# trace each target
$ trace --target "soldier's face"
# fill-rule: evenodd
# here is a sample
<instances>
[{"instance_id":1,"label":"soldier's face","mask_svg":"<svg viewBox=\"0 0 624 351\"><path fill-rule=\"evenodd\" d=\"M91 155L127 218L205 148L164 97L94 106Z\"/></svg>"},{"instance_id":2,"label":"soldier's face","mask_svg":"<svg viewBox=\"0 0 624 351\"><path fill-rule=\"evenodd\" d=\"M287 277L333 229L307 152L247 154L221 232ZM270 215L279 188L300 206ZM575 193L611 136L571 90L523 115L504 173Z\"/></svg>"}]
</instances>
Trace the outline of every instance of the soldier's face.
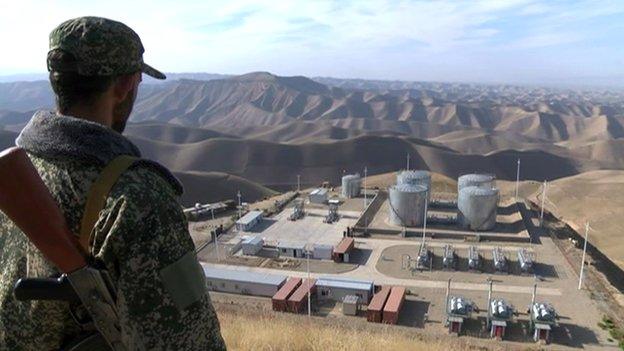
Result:
<instances>
[{"instance_id":1,"label":"soldier's face","mask_svg":"<svg viewBox=\"0 0 624 351\"><path fill-rule=\"evenodd\" d=\"M127 121L132 111L133 106L138 92L138 83L129 94L126 97L126 98L114 107L113 112L113 123L111 127L114 130L120 133L124 131Z\"/></svg>"}]
</instances>

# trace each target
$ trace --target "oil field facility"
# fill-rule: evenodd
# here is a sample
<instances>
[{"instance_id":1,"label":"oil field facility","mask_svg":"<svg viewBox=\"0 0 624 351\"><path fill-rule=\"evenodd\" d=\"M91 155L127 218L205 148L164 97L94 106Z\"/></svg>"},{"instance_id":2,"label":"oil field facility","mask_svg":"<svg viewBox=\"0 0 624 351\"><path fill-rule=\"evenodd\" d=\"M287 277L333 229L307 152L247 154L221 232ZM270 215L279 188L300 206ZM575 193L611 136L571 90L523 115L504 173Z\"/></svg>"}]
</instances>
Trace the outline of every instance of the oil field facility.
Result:
<instances>
[{"instance_id":1,"label":"oil field facility","mask_svg":"<svg viewBox=\"0 0 624 351\"><path fill-rule=\"evenodd\" d=\"M545 347L609 345L608 336L594 326L601 318L585 291L576 289L576 274L559 250L540 230L536 215L522 198L502 198L495 175L475 173L458 176L456 191L443 193L434 191L432 175L424 170L404 170L396 173L393 183L386 187L368 187L365 169L363 173L343 174L337 188L326 182L316 188L292 192L269 208L240 203L228 213L235 219L229 229L213 230L201 260L209 289L215 293L254 296L264 299L274 312L361 319L371 323L396 324L435 333L487 338L522 344L538 342Z\"/></svg>"}]
</instances>

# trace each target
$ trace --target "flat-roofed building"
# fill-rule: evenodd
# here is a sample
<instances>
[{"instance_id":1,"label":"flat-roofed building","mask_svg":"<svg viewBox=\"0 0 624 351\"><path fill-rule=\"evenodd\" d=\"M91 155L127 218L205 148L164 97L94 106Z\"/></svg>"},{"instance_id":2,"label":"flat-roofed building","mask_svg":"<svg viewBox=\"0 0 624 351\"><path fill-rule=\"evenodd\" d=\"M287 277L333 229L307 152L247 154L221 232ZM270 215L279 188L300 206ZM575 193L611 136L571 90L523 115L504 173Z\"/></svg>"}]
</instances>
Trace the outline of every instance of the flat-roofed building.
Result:
<instances>
[{"instance_id":1,"label":"flat-roofed building","mask_svg":"<svg viewBox=\"0 0 624 351\"><path fill-rule=\"evenodd\" d=\"M373 288L374 286L372 281L359 280L343 278L321 277L316 281L317 291L317 297L320 299L332 300L338 302L342 302L345 296L350 295L358 296L363 304L368 304L373 294Z\"/></svg>"},{"instance_id":2,"label":"flat-roofed building","mask_svg":"<svg viewBox=\"0 0 624 351\"><path fill-rule=\"evenodd\" d=\"M257 224L262 220L263 216L263 211L251 211L246 214L236 221L236 229L239 231L249 231Z\"/></svg>"},{"instance_id":3,"label":"flat-roofed building","mask_svg":"<svg viewBox=\"0 0 624 351\"><path fill-rule=\"evenodd\" d=\"M206 264L202 265L206 279L206 283L209 290L230 293L259 296L273 297L286 281L288 277L281 275L251 272L240 270L211 267Z\"/></svg>"}]
</instances>

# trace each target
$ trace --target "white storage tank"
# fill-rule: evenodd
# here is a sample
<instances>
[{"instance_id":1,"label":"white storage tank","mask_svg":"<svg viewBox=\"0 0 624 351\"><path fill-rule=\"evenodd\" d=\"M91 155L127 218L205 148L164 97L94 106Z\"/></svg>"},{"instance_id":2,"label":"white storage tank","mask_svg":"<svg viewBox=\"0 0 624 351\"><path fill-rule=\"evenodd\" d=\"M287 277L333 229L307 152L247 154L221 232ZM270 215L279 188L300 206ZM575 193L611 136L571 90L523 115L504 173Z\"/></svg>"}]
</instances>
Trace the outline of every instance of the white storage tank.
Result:
<instances>
[{"instance_id":1,"label":"white storage tank","mask_svg":"<svg viewBox=\"0 0 624 351\"><path fill-rule=\"evenodd\" d=\"M491 174L466 174L458 177L458 194L464 187L474 186L486 188L495 188L495 183L496 177Z\"/></svg>"},{"instance_id":2,"label":"white storage tank","mask_svg":"<svg viewBox=\"0 0 624 351\"><path fill-rule=\"evenodd\" d=\"M426 187L429 191L431 188L431 175L428 171L418 170L405 170L397 173L397 180L396 184L399 185L403 184L422 185Z\"/></svg>"},{"instance_id":3,"label":"white storage tank","mask_svg":"<svg viewBox=\"0 0 624 351\"><path fill-rule=\"evenodd\" d=\"M361 178L359 174L350 174L342 177L341 190L342 196L346 198L352 198L356 197L360 195L361 187Z\"/></svg>"},{"instance_id":4,"label":"white storage tank","mask_svg":"<svg viewBox=\"0 0 624 351\"><path fill-rule=\"evenodd\" d=\"M426 204L428 191L426 187L422 185L405 184L390 186L388 199L389 207L389 222L395 225L414 227L422 225L424 221Z\"/></svg>"},{"instance_id":5,"label":"white storage tank","mask_svg":"<svg viewBox=\"0 0 624 351\"><path fill-rule=\"evenodd\" d=\"M458 206L457 221L458 225L466 229L475 230L490 230L494 228L496 224L497 211L499 199L499 190L496 188L486 188L474 186L469 186L461 189L458 196Z\"/></svg>"}]
</instances>

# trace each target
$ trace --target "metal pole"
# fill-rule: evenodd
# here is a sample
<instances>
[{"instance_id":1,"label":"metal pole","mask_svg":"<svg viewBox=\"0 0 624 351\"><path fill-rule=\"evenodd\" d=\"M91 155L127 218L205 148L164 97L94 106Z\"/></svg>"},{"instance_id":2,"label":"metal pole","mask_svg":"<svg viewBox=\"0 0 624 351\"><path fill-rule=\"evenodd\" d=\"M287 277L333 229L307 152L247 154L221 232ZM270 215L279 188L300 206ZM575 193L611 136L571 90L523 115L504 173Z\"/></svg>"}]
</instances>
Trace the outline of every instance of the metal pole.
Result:
<instances>
[{"instance_id":1,"label":"metal pole","mask_svg":"<svg viewBox=\"0 0 624 351\"><path fill-rule=\"evenodd\" d=\"M534 283L533 292L532 294L531 307L535 304L537 288L537 283Z\"/></svg>"},{"instance_id":2,"label":"metal pole","mask_svg":"<svg viewBox=\"0 0 624 351\"><path fill-rule=\"evenodd\" d=\"M491 309L491 305L492 287L493 282L490 277L489 279L488 277L489 287L488 291L488 295L487 312L488 310L487 317L487 323L488 327L490 327Z\"/></svg>"},{"instance_id":3,"label":"metal pole","mask_svg":"<svg viewBox=\"0 0 624 351\"><path fill-rule=\"evenodd\" d=\"M426 200L425 198L424 218L423 223L423 232L422 241L424 244L425 240L426 230L427 221L427 217L428 199L428 191L427 189L425 196Z\"/></svg>"},{"instance_id":4,"label":"metal pole","mask_svg":"<svg viewBox=\"0 0 624 351\"><path fill-rule=\"evenodd\" d=\"M582 287L583 276L585 263L586 251L588 238L589 226L589 222L586 222L585 231L585 239L583 251L581 266L579 278L578 290L580 290Z\"/></svg>"},{"instance_id":5,"label":"metal pole","mask_svg":"<svg viewBox=\"0 0 624 351\"><path fill-rule=\"evenodd\" d=\"M409 170L410 168L410 154L408 153L406 158L407 160L406 170Z\"/></svg>"},{"instance_id":6,"label":"metal pole","mask_svg":"<svg viewBox=\"0 0 624 351\"><path fill-rule=\"evenodd\" d=\"M518 158L517 163L517 173L515 189L515 199L517 202L518 198L519 180L520 174L520 158Z\"/></svg>"},{"instance_id":7,"label":"metal pole","mask_svg":"<svg viewBox=\"0 0 624 351\"><path fill-rule=\"evenodd\" d=\"M297 191L300 192L300 175L297 175Z\"/></svg>"},{"instance_id":8,"label":"metal pole","mask_svg":"<svg viewBox=\"0 0 624 351\"><path fill-rule=\"evenodd\" d=\"M241 217L242 207L241 200L241 196L240 189L237 194L238 199L238 203L239 211L238 210L239 220Z\"/></svg>"},{"instance_id":9,"label":"metal pole","mask_svg":"<svg viewBox=\"0 0 624 351\"><path fill-rule=\"evenodd\" d=\"M307 277L308 275L307 282L307 288L308 292L307 295L308 305L308 317L311 317L311 300L310 281L310 277L309 258L309 250L307 250Z\"/></svg>"},{"instance_id":10,"label":"metal pole","mask_svg":"<svg viewBox=\"0 0 624 351\"><path fill-rule=\"evenodd\" d=\"M367 167L364 167L364 210L366 209L367 203Z\"/></svg>"},{"instance_id":11,"label":"metal pole","mask_svg":"<svg viewBox=\"0 0 624 351\"><path fill-rule=\"evenodd\" d=\"M542 227L543 220L544 208L546 193L547 181L544 181L543 185L542 194L541 204L540 219L540 227Z\"/></svg>"},{"instance_id":12,"label":"metal pole","mask_svg":"<svg viewBox=\"0 0 624 351\"><path fill-rule=\"evenodd\" d=\"M220 260L219 256L218 243L217 228L215 223L215 228L214 232L215 236L214 238L215 242L215 247L217 259L217 262L221 261ZM213 222L213 224L215 219L214 214L214 209L211 204L211 213Z\"/></svg>"},{"instance_id":13,"label":"metal pole","mask_svg":"<svg viewBox=\"0 0 624 351\"><path fill-rule=\"evenodd\" d=\"M451 278L449 278L448 281L446 295L446 300L445 298L446 304L445 308L446 310L445 312L448 314L450 312L449 303L450 292L451 282Z\"/></svg>"}]
</instances>

